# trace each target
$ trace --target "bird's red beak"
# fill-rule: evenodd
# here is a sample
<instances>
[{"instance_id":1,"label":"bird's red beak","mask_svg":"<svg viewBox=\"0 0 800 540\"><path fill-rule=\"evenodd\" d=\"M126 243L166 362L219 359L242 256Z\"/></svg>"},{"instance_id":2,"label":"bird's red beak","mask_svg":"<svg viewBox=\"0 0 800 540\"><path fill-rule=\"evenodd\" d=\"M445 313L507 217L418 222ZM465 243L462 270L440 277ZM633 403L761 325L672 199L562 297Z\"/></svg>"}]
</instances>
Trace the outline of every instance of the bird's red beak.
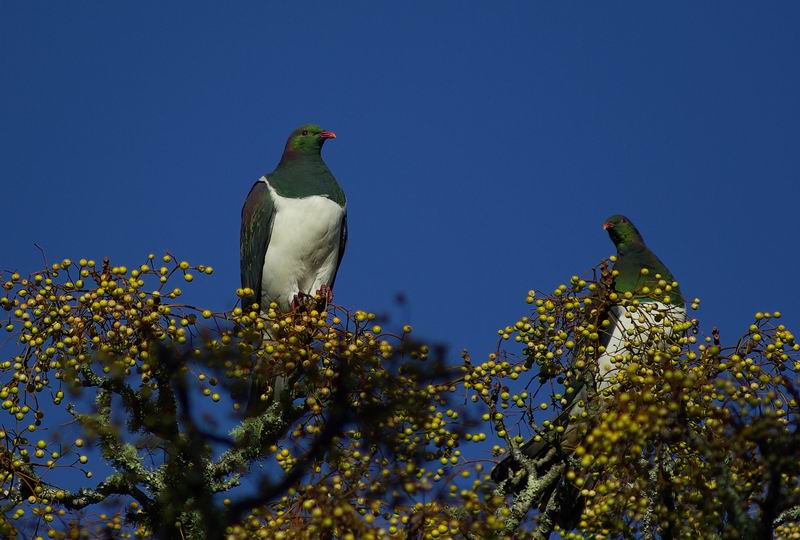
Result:
<instances>
[{"instance_id":1,"label":"bird's red beak","mask_svg":"<svg viewBox=\"0 0 800 540\"><path fill-rule=\"evenodd\" d=\"M334 132L330 131L321 131L320 136L324 139L334 139L336 138L336 134Z\"/></svg>"},{"instance_id":2,"label":"bird's red beak","mask_svg":"<svg viewBox=\"0 0 800 540\"><path fill-rule=\"evenodd\" d=\"M603 229L606 230L613 228L613 225L610 223L604 223L603 225Z\"/></svg>"}]
</instances>

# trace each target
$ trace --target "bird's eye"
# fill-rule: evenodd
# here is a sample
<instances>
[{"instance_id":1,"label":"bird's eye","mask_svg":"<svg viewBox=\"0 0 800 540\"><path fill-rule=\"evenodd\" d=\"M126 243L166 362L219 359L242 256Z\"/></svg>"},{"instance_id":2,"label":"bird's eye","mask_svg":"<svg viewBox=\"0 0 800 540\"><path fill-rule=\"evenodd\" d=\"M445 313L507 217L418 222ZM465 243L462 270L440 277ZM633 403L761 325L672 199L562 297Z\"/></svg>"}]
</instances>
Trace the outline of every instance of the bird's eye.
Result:
<instances>
[{"instance_id":1,"label":"bird's eye","mask_svg":"<svg viewBox=\"0 0 800 540\"><path fill-rule=\"evenodd\" d=\"M627 220L623 218L619 221L624 224L625 223L627 223Z\"/></svg>"},{"instance_id":2,"label":"bird's eye","mask_svg":"<svg viewBox=\"0 0 800 540\"><path fill-rule=\"evenodd\" d=\"M302 133L303 136L307 136L308 134L308 130L303 130Z\"/></svg>"}]
</instances>

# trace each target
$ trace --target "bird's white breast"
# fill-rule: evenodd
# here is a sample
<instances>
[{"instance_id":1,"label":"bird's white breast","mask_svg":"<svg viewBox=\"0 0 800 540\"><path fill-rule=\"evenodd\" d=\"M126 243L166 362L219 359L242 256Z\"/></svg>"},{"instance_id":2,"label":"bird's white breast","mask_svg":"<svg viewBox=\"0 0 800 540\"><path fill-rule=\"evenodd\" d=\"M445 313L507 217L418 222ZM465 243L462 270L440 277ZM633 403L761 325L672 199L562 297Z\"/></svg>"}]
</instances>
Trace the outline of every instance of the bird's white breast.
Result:
<instances>
[{"instance_id":1,"label":"bird's white breast","mask_svg":"<svg viewBox=\"0 0 800 540\"><path fill-rule=\"evenodd\" d=\"M599 375L598 390L601 391L613 385L619 372L625 369L624 364L614 362L615 357L641 352L643 347L648 348L654 345L663 347L673 330L672 325L684 322L686 318L686 312L685 308L658 302L643 302L632 312L621 306L615 306L611 307L610 322L612 326L610 339L604 352L598 360L598 371ZM657 328L663 337L660 341L653 331Z\"/></svg>"},{"instance_id":2,"label":"bird's white breast","mask_svg":"<svg viewBox=\"0 0 800 540\"><path fill-rule=\"evenodd\" d=\"M275 207L271 234L262 272L262 300L267 302L277 301L284 311L298 293L314 294L324 285L330 285L335 275L345 209L335 202L323 196L313 196L295 199L281 196L267 183Z\"/></svg>"}]
</instances>

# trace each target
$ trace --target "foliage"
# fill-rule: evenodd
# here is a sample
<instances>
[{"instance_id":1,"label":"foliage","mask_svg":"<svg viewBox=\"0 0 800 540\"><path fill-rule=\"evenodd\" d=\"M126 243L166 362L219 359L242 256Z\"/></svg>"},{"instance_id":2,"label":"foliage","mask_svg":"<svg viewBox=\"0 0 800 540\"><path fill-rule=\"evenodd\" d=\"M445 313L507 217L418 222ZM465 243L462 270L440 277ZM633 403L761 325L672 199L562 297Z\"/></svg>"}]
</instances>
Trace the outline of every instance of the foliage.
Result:
<instances>
[{"instance_id":1,"label":"foliage","mask_svg":"<svg viewBox=\"0 0 800 540\"><path fill-rule=\"evenodd\" d=\"M699 323L696 319L674 325L666 318L660 326L645 324L629 331L626 352L616 357L617 386L603 396L591 395L588 400L595 408L583 419L586 436L573 454L562 459L565 482L541 507L539 534L544 534L565 506L579 512L576 537L636 537L771 538L774 524L780 513L798 504L798 449L798 398L796 382L800 346L776 313L757 313L746 334L727 346L721 344L718 331L698 341ZM541 438L564 427L547 419L539 426L532 414L533 404L521 394L510 396L504 385L533 366L541 384L550 386L549 396L538 405L538 409L554 409L554 417L567 405L570 394L596 370L603 328L610 324L604 310L610 301L623 306L635 321L647 323L653 304L638 301L636 294L619 295L609 288L612 276L603 265L601 278L589 283L574 275L568 285L561 285L549 296L538 299L534 290L529 293L528 302L536 304L535 313L502 330L502 339L512 339L525 345L522 362L494 361L490 370L479 369L468 381L489 407L499 435L512 451L527 437L509 435L512 423L529 427L530 436ZM660 290L646 292L667 297L676 284L659 281ZM528 510L524 507L509 522L513 529ZM530 480L529 491L542 491L547 487ZM580 503L575 506L558 498L566 494ZM487 389L501 387L499 397ZM698 309L699 298L690 307ZM516 499L526 499L524 490Z\"/></svg>"},{"instance_id":2,"label":"foliage","mask_svg":"<svg viewBox=\"0 0 800 540\"><path fill-rule=\"evenodd\" d=\"M799 347L777 313L759 313L744 335L725 345L716 331L704 338L697 320L631 335L627 353L618 357L618 386L596 397L582 421L586 436L574 454L560 455L546 476L518 450L528 437L548 437L564 428L553 420L581 382L592 379L608 304L621 302L636 319L645 315L649 305L611 291L606 266L597 267L592 279L575 276L550 294L531 291L527 298L534 311L501 330L497 351L478 364L466 352L460 362L447 361L443 350L412 341L410 326L391 334L370 313L323 305L320 298L307 298L294 313L278 313L274 305L263 314L249 306L214 311L186 304L180 287L212 273L211 267L151 256L135 269L87 260L64 260L26 278L12 272L2 275L7 355L0 359L0 459L3 531L57 538L131 537L146 538L545 538L558 527L558 514L572 510L578 515L571 537L761 537L797 535L798 458L796 373ZM289 394L268 393L266 414L244 418L242 404L251 376L289 380ZM491 455L513 454L528 473L516 490L490 482ZM674 284L664 282L655 294L668 294Z\"/></svg>"}]
</instances>

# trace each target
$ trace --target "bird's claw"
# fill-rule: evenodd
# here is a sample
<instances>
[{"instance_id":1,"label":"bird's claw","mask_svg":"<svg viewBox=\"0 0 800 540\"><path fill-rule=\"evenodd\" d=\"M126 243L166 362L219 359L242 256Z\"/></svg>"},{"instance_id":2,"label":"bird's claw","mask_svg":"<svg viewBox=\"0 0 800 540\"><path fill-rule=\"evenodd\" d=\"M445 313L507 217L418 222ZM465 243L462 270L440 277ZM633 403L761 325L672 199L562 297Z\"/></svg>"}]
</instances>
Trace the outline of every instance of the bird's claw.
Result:
<instances>
[{"instance_id":1,"label":"bird's claw","mask_svg":"<svg viewBox=\"0 0 800 540\"><path fill-rule=\"evenodd\" d=\"M324 309L333 301L333 290L327 285L322 285L314 296L319 298L319 302L318 309ZM308 300L313 296L299 291L294 297L290 303L290 310L292 314L294 314L306 308Z\"/></svg>"},{"instance_id":2,"label":"bird's claw","mask_svg":"<svg viewBox=\"0 0 800 540\"><path fill-rule=\"evenodd\" d=\"M290 312L293 314L300 310L303 305L304 301L303 300L306 295L302 292L298 292L293 298L290 304Z\"/></svg>"},{"instance_id":3,"label":"bird's claw","mask_svg":"<svg viewBox=\"0 0 800 540\"><path fill-rule=\"evenodd\" d=\"M333 299L333 290L327 285L322 285L316 293L322 298L326 305L332 303Z\"/></svg>"}]
</instances>

